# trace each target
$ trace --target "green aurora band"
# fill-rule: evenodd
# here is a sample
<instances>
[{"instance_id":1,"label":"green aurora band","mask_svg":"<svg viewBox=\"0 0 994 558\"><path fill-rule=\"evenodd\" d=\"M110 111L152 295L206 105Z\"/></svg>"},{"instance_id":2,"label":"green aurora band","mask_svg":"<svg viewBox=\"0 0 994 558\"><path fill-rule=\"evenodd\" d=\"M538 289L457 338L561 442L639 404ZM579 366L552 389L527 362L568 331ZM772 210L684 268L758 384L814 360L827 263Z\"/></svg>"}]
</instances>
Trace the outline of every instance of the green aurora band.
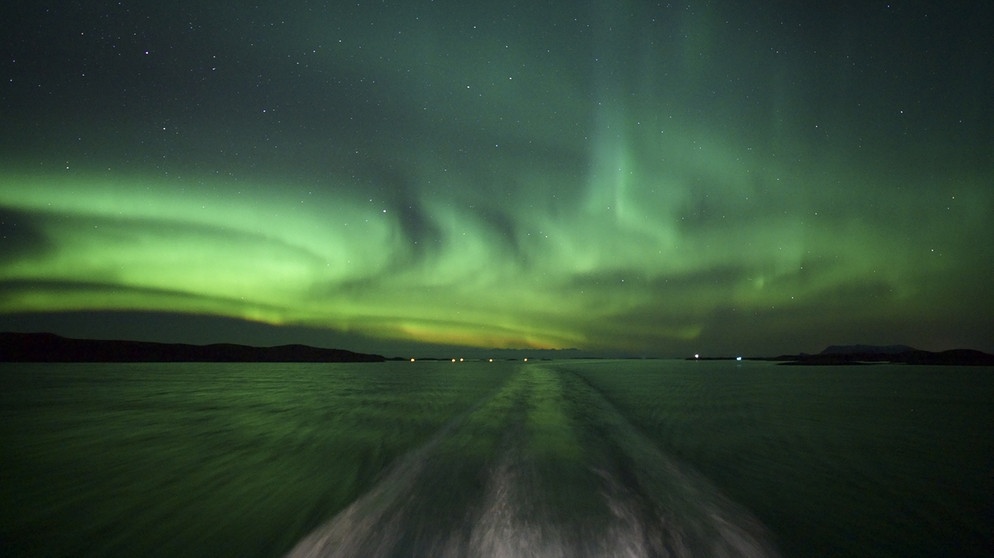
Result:
<instances>
[{"instance_id":1,"label":"green aurora band","mask_svg":"<svg viewBox=\"0 0 994 558\"><path fill-rule=\"evenodd\" d=\"M601 31L587 31L571 46L544 39L540 24L520 17L521 38L509 41L493 26L467 36L471 16L457 14L408 28L407 47L385 37L343 54L363 38L347 25L319 29L301 15L276 51L302 54L311 70L300 78L317 94L282 96L277 55L247 54L240 66L274 73L268 93L230 103L220 84L194 108L165 107L145 118L128 111L103 132L97 123L116 107L110 99L80 116L40 118L41 135L20 132L3 144L0 194L4 255L0 257L0 314L106 310L176 312L351 332L374 338L478 347L563 348L650 354L682 354L700 345L714 351L815 349L829 341L908 342L941 349L947 343L989 346L992 267L991 145L979 149L973 139L937 140L894 115L868 117L874 105L841 119L837 105L811 109L818 78L797 60L743 69L715 13L682 19L675 43L632 3L629 17L602 5L588 21L607 21ZM355 78L344 92L314 77L320 71ZM36 116L11 113L14 130ZM324 120L310 129L303 124L319 112Z\"/></svg>"}]
</instances>

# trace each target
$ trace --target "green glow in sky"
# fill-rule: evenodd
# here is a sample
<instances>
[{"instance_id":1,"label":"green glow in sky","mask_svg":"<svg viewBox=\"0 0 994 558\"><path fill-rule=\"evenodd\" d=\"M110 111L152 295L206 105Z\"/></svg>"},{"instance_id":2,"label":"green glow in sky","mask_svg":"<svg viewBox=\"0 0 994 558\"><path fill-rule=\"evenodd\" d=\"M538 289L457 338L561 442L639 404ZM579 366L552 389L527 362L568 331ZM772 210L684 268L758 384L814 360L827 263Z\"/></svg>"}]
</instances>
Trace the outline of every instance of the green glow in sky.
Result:
<instances>
[{"instance_id":1,"label":"green glow in sky","mask_svg":"<svg viewBox=\"0 0 994 558\"><path fill-rule=\"evenodd\" d=\"M907 35L906 24L929 27L918 12L866 8L867 14L743 11L733 3L607 4L597 2L529 8L411 5L402 8L292 9L265 5L223 17L190 3L174 14L95 7L93 13L26 11L26 20L3 67L11 78L1 102L6 125L0 150L0 314L17 315L73 311L155 311L226 317L363 335L383 343L413 341L481 347L577 347L593 351L677 355L698 351L811 351L834 342L903 342L927 348L990 347L994 146L989 108L991 57L966 56L992 42L967 22L958 42ZM941 65L904 58L925 51L946 55ZM847 29L846 40L833 40L835 27Z\"/></svg>"}]
</instances>

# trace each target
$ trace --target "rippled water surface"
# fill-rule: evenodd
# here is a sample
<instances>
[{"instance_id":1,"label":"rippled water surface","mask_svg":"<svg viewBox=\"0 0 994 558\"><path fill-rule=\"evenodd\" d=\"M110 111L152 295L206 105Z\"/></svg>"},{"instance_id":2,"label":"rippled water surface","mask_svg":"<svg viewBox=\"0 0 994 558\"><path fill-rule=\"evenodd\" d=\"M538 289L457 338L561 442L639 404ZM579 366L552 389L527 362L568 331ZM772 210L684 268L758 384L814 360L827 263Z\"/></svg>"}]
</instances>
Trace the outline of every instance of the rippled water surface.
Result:
<instances>
[{"instance_id":1,"label":"rippled water surface","mask_svg":"<svg viewBox=\"0 0 994 558\"><path fill-rule=\"evenodd\" d=\"M10 364L0 365L0 556L983 556L994 541L994 370L985 368L867 367L785 367L762 363L663 361L508 362L341 364Z\"/></svg>"}]
</instances>

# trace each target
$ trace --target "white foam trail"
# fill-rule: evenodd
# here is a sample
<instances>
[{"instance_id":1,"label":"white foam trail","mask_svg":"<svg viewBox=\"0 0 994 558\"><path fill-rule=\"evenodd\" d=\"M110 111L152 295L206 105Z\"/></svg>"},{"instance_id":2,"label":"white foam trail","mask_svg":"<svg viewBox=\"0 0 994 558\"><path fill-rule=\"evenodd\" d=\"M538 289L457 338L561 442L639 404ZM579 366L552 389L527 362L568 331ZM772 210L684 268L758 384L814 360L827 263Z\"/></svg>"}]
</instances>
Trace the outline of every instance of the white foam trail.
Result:
<instances>
[{"instance_id":1,"label":"white foam trail","mask_svg":"<svg viewBox=\"0 0 994 558\"><path fill-rule=\"evenodd\" d=\"M563 558L604 556L621 557L664 557L755 558L777 556L762 525L750 514L727 500L702 477L668 459L601 399L597 402L599 431L579 461L563 463L591 480L588 486L554 486L557 480L539 472L517 419L524 409L509 412L495 458L467 462L472 474L460 478L480 479L482 483L452 483L461 466L459 453L451 452L453 435L469 439L480 433L467 426L471 421L450 425L423 447L405 456L373 489L305 538L287 556L293 558L413 556L440 557L522 557ZM550 489L589 491L601 510L556 510L550 503ZM529 388L525 386L512 395L520 402Z\"/></svg>"}]
</instances>

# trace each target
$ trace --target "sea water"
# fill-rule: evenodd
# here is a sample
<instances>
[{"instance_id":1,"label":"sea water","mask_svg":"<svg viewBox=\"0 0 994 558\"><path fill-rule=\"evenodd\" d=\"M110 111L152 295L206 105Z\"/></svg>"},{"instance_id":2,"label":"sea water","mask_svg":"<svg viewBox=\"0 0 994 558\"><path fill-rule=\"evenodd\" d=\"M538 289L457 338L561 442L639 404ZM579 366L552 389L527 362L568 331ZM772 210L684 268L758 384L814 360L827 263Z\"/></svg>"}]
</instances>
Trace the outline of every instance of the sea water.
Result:
<instances>
[{"instance_id":1,"label":"sea water","mask_svg":"<svg viewBox=\"0 0 994 558\"><path fill-rule=\"evenodd\" d=\"M994 502L994 369L964 367L787 367L757 362L632 361L396 362L376 364L2 364L0 373L0 556L982 556L991 545Z\"/></svg>"}]
</instances>

